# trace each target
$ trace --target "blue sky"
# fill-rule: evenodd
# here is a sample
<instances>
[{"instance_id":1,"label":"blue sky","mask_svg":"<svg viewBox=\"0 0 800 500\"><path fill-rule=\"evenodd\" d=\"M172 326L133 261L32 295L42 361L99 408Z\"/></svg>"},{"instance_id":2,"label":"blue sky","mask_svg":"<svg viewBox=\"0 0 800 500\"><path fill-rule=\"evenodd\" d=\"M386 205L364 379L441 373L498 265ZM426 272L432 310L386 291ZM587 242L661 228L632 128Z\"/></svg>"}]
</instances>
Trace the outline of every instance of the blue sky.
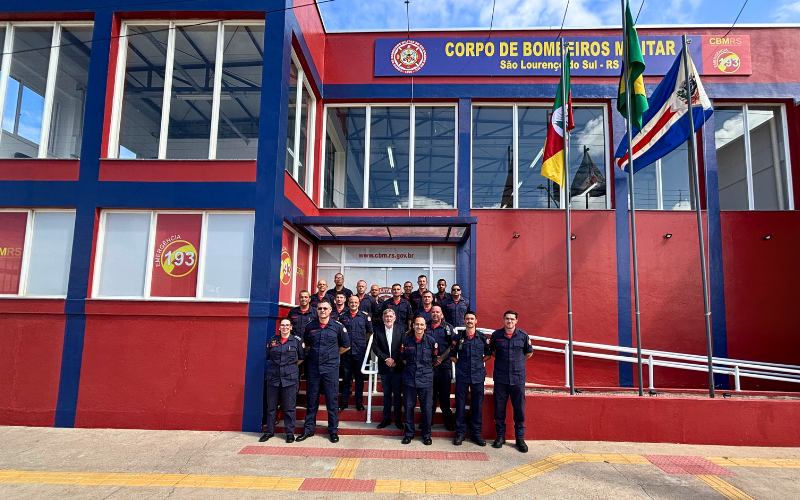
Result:
<instances>
[{"instance_id":1,"label":"blue sky","mask_svg":"<svg viewBox=\"0 0 800 500\"><path fill-rule=\"evenodd\" d=\"M319 5L327 30L376 29L406 29L406 13L404 0L336 0ZM744 0L645 0L638 24L729 24L733 22ZM410 0L409 8L411 29L475 27L489 27L492 10L492 0ZM560 26L567 0L496 0L494 27L521 27ZM620 25L620 0L571 0L565 26ZM737 23L800 23L800 0L750 0ZM635 17L642 0L631 0L631 6Z\"/></svg>"}]
</instances>

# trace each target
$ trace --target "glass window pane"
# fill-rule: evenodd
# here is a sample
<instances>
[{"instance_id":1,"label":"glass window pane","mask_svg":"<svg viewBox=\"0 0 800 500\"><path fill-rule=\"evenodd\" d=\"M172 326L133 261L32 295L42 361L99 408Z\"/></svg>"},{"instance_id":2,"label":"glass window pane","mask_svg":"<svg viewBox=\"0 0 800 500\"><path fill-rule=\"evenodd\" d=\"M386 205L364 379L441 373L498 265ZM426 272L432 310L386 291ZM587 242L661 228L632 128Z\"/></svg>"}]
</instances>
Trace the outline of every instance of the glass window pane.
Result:
<instances>
[{"instance_id":1,"label":"glass window pane","mask_svg":"<svg viewBox=\"0 0 800 500\"><path fill-rule=\"evenodd\" d=\"M290 65L290 85L289 90L287 136L286 170L293 176L294 174L294 150L295 144L296 102L297 100L296 95L297 89L298 71L296 66L293 61Z\"/></svg>"},{"instance_id":2,"label":"glass window pane","mask_svg":"<svg viewBox=\"0 0 800 500\"><path fill-rule=\"evenodd\" d=\"M595 163L597 171L602 177L602 182L584 194L571 196L571 209L606 209L605 161L606 161L604 122L605 121L603 109L598 107L590 108L574 108L573 112L575 127L570 135L570 155L569 159L570 167L570 182L571 192L583 185L584 176L592 170L591 163ZM576 178L580 173L581 177L576 183ZM582 164L587 165L581 169Z\"/></svg>"},{"instance_id":3,"label":"glass window pane","mask_svg":"<svg viewBox=\"0 0 800 500\"><path fill-rule=\"evenodd\" d=\"M366 108L337 108L328 108L327 112L325 169L323 183L323 208L362 208L363 204Z\"/></svg>"},{"instance_id":4,"label":"glass window pane","mask_svg":"<svg viewBox=\"0 0 800 500\"><path fill-rule=\"evenodd\" d=\"M124 156L142 159L157 159L158 155L164 85L168 31L162 28L138 26L128 26L128 44L120 134L120 150L117 155L122 157L121 151L128 151Z\"/></svg>"},{"instance_id":5,"label":"glass window pane","mask_svg":"<svg viewBox=\"0 0 800 500\"><path fill-rule=\"evenodd\" d=\"M208 214L205 273L203 287L203 298L231 298L248 299L250 290L253 244L253 234L254 214Z\"/></svg>"},{"instance_id":6,"label":"glass window pane","mask_svg":"<svg viewBox=\"0 0 800 500\"><path fill-rule=\"evenodd\" d=\"M417 278L421 275L430 276L430 267L391 267L387 269L387 279L388 287L398 282L402 286L404 282L409 281L415 285L414 288L416 289Z\"/></svg>"},{"instance_id":7,"label":"glass window pane","mask_svg":"<svg viewBox=\"0 0 800 500\"><path fill-rule=\"evenodd\" d=\"M197 297L198 263L203 257L199 252L203 218L201 213L187 214L161 213L156 215L156 223L151 274L150 297L189 297L193 298Z\"/></svg>"},{"instance_id":8,"label":"glass window pane","mask_svg":"<svg viewBox=\"0 0 800 500\"><path fill-rule=\"evenodd\" d=\"M318 258L320 264L339 264L341 260L341 246L319 246L319 253Z\"/></svg>"},{"instance_id":9,"label":"glass window pane","mask_svg":"<svg viewBox=\"0 0 800 500\"><path fill-rule=\"evenodd\" d=\"M452 208L454 204L455 180L455 150L456 128L454 107L415 107L414 208Z\"/></svg>"},{"instance_id":10,"label":"glass window pane","mask_svg":"<svg viewBox=\"0 0 800 500\"><path fill-rule=\"evenodd\" d=\"M472 162L472 208L513 208L513 107L482 107L473 107Z\"/></svg>"},{"instance_id":11,"label":"glass window pane","mask_svg":"<svg viewBox=\"0 0 800 500\"><path fill-rule=\"evenodd\" d=\"M657 182L657 175L656 164L653 163L636 172L634 177L635 205L635 209L650 209L654 210L658 209ZM580 204L581 200L575 200L572 204ZM630 210L630 197L628 194L628 206Z\"/></svg>"},{"instance_id":12,"label":"glass window pane","mask_svg":"<svg viewBox=\"0 0 800 500\"><path fill-rule=\"evenodd\" d=\"M317 280L325 280L328 285L328 291L335 286L334 280L334 276L339 273L341 268L337 266L333 268L326 268L320 267L317 271ZM312 283L312 290L309 291L312 295L318 292L316 285L316 281Z\"/></svg>"},{"instance_id":13,"label":"glass window pane","mask_svg":"<svg viewBox=\"0 0 800 500\"><path fill-rule=\"evenodd\" d=\"M410 127L410 109L405 107L390 108L380 107L371 107L369 187L369 208L408 208L409 147Z\"/></svg>"},{"instance_id":14,"label":"glass window pane","mask_svg":"<svg viewBox=\"0 0 800 500\"><path fill-rule=\"evenodd\" d=\"M784 134L780 108L773 106L748 106L748 126L750 138L753 184L754 206L755 210L783 210L789 207L784 138Z\"/></svg>"},{"instance_id":15,"label":"glass window pane","mask_svg":"<svg viewBox=\"0 0 800 500\"><path fill-rule=\"evenodd\" d=\"M175 47L166 158L171 159L207 159L209 155L210 129L213 100L215 60L216 56L217 24L175 28Z\"/></svg>"},{"instance_id":16,"label":"glass window pane","mask_svg":"<svg viewBox=\"0 0 800 500\"><path fill-rule=\"evenodd\" d=\"M75 212L35 212L29 265L27 278L26 295L30 296L39 295L54 295L65 296L67 292L74 230Z\"/></svg>"},{"instance_id":17,"label":"glass window pane","mask_svg":"<svg viewBox=\"0 0 800 500\"><path fill-rule=\"evenodd\" d=\"M114 297L142 297L144 293L144 288L151 221L151 213L107 213L105 223L103 249L98 294L99 296Z\"/></svg>"},{"instance_id":18,"label":"glass window pane","mask_svg":"<svg viewBox=\"0 0 800 500\"><path fill-rule=\"evenodd\" d=\"M225 33L218 138L216 158L221 159L256 159L258 142L263 55L264 26L229 26L225 25Z\"/></svg>"},{"instance_id":19,"label":"glass window pane","mask_svg":"<svg viewBox=\"0 0 800 500\"><path fill-rule=\"evenodd\" d=\"M2 247L0 254L0 294L8 294L17 295L20 290L20 278L22 266L23 254L27 230L28 212L0 212L0 240Z\"/></svg>"},{"instance_id":20,"label":"glass window pane","mask_svg":"<svg viewBox=\"0 0 800 500\"><path fill-rule=\"evenodd\" d=\"M446 293L450 293L451 286L456 283L456 269L434 268L429 280L429 288L435 293L439 292L436 286L439 279L445 279L447 286Z\"/></svg>"},{"instance_id":21,"label":"glass window pane","mask_svg":"<svg viewBox=\"0 0 800 500\"><path fill-rule=\"evenodd\" d=\"M376 284L380 287L386 287L392 284L386 284L386 268L376 267L345 267L345 281L344 286L350 289L355 293L358 280L366 280L368 292L371 285Z\"/></svg>"},{"instance_id":22,"label":"glass window pane","mask_svg":"<svg viewBox=\"0 0 800 500\"><path fill-rule=\"evenodd\" d=\"M84 111L88 81L89 60L91 51L92 27L74 27L64 26L62 29L51 122L48 150L48 158L80 158Z\"/></svg>"},{"instance_id":23,"label":"glass window pane","mask_svg":"<svg viewBox=\"0 0 800 500\"><path fill-rule=\"evenodd\" d=\"M433 263L436 264L455 265L456 261L456 247L452 246L433 246Z\"/></svg>"},{"instance_id":24,"label":"glass window pane","mask_svg":"<svg viewBox=\"0 0 800 500\"><path fill-rule=\"evenodd\" d=\"M0 141L0 158L37 158L38 154L44 107L44 100L53 33L53 27L18 27L14 29L13 52L11 60L8 85L3 116L3 132Z\"/></svg>"},{"instance_id":25,"label":"glass window pane","mask_svg":"<svg viewBox=\"0 0 800 500\"><path fill-rule=\"evenodd\" d=\"M691 202L692 198L690 179L690 172L688 156L688 140L680 146L661 159L661 165L663 208L665 210L691 210L692 206Z\"/></svg>"},{"instance_id":26,"label":"glass window pane","mask_svg":"<svg viewBox=\"0 0 800 500\"><path fill-rule=\"evenodd\" d=\"M550 110L543 108L527 107L519 106L518 111L518 132L519 166L518 180L519 208L559 208L558 186L549 179L541 175L544 147Z\"/></svg>"},{"instance_id":27,"label":"glass window pane","mask_svg":"<svg viewBox=\"0 0 800 500\"><path fill-rule=\"evenodd\" d=\"M306 176L308 167L307 163L308 145L307 143L309 139L308 131L314 127L311 122L314 104L314 98L303 85L301 98L300 135L299 140L298 163L298 176L297 180L300 186L305 189Z\"/></svg>"},{"instance_id":28,"label":"glass window pane","mask_svg":"<svg viewBox=\"0 0 800 500\"><path fill-rule=\"evenodd\" d=\"M720 106L715 108L715 138L717 161L720 208L724 210L749 210L747 172L743 131L743 110L741 106Z\"/></svg>"},{"instance_id":29,"label":"glass window pane","mask_svg":"<svg viewBox=\"0 0 800 500\"><path fill-rule=\"evenodd\" d=\"M345 263L348 265L368 264L390 266L393 264L408 264L429 265L430 261L429 246L400 246L396 245L390 246L376 245L374 246L349 246L345 247ZM416 283L416 279L419 274L427 274L425 273L418 273L411 282Z\"/></svg>"}]
</instances>

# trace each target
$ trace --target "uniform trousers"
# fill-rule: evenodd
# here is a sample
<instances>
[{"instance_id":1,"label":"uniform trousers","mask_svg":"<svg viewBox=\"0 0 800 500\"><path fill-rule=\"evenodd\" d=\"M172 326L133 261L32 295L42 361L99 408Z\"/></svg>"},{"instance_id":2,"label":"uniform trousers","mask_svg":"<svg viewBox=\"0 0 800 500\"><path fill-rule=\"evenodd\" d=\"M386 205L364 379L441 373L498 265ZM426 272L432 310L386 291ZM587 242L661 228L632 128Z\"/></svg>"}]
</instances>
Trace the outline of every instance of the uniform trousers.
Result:
<instances>
[{"instance_id":1,"label":"uniform trousers","mask_svg":"<svg viewBox=\"0 0 800 500\"><path fill-rule=\"evenodd\" d=\"M418 399L422 417L420 426L422 438L431 437L432 411L432 394L433 390L431 386L423 387L414 387L404 384L403 387L403 397L405 412L405 436L409 437L413 437L415 433L415 427L414 412Z\"/></svg>"},{"instance_id":2,"label":"uniform trousers","mask_svg":"<svg viewBox=\"0 0 800 500\"><path fill-rule=\"evenodd\" d=\"M495 382L494 387L494 400L495 408L494 415L496 426L497 437L505 437L506 429L506 409L509 398L511 399L515 432L515 437L517 440L524 439L525 429L525 415L524 411L525 399L525 388L524 384L506 384Z\"/></svg>"},{"instance_id":3,"label":"uniform trousers","mask_svg":"<svg viewBox=\"0 0 800 500\"><path fill-rule=\"evenodd\" d=\"M436 408L437 402L442 412L444 424L448 424L453 422L453 414L450 406L451 384L451 373L449 367L440 366L434 368L434 376L432 402L431 406L434 413Z\"/></svg>"},{"instance_id":4,"label":"uniform trousers","mask_svg":"<svg viewBox=\"0 0 800 500\"><path fill-rule=\"evenodd\" d=\"M296 398L299 384L295 383L289 385L282 383L279 385L267 385L266 391L267 395L266 400L266 434L273 435L280 398L283 402L282 407L284 420L285 434L293 434L295 430Z\"/></svg>"},{"instance_id":5,"label":"uniform trousers","mask_svg":"<svg viewBox=\"0 0 800 500\"><path fill-rule=\"evenodd\" d=\"M482 405L484 397L484 383L469 383L456 381L455 400L456 409L455 413L456 435L464 437L468 425L471 438L482 437ZM468 393L470 397L470 418L466 419L466 404Z\"/></svg>"},{"instance_id":6,"label":"uniform trousers","mask_svg":"<svg viewBox=\"0 0 800 500\"><path fill-rule=\"evenodd\" d=\"M329 434L338 433L338 399L339 387L338 368L321 373L312 367L308 370L307 377L306 393L307 399L307 410L304 425L304 433L313 435L316 424L316 417L319 407L320 392L324 393L326 406L328 415L328 430Z\"/></svg>"},{"instance_id":7,"label":"uniform trousers","mask_svg":"<svg viewBox=\"0 0 800 500\"><path fill-rule=\"evenodd\" d=\"M355 355L350 351L347 351L341 355L341 361L343 365L343 373L341 389L341 401L343 405L348 403L351 392L351 385L355 378L355 400L356 404L363 404L364 381L365 381L364 375L361 371L362 364L365 356L363 354Z\"/></svg>"}]
</instances>

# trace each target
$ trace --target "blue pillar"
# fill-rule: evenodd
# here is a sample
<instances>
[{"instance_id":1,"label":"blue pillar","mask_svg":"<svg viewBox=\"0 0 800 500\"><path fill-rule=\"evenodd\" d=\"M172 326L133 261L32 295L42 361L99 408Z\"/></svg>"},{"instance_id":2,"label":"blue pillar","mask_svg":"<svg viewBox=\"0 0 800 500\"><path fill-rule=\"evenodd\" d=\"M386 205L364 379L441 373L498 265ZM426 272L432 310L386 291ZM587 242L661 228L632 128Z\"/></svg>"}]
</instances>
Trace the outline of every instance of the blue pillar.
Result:
<instances>
[{"instance_id":1,"label":"blue pillar","mask_svg":"<svg viewBox=\"0 0 800 500\"><path fill-rule=\"evenodd\" d=\"M458 179L457 188L458 216L470 216L471 182L471 98L460 98L458 106ZM476 248L477 224L471 224L468 230L468 238L458 245L457 256L457 281L461 286L463 295L467 297L471 308L475 310L477 301L476 290Z\"/></svg>"},{"instance_id":2,"label":"blue pillar","mask_svg":"<svg viewBox=\"0 0 800 500\"><path fill-rule=\"evenodd\" d=\"M79 201L76 207L76 214L67 298L65 307L66 321L55 423L55 427L74 427L78 397L85 329L85 299L88 291L96 208L94 198L97 188L102 143L110 49L110 35L112 31L113 11L99 11L95 13L84 116L84 127L81 146Z\"/></svg>"},{"instance_id":3,"label":"blue pillar","mask_svg":"<svg viewBox=\"0 0 800 500\"><path fill-rule=\"evenodd\" d=\"M627 175L612 164L612 174L614 178L616 239L617 290L618 296L618 346L632 347L632 316L630 228L629 220ZM612 100L611 106L612 112L612 139L618 143L625 137L625 122L623 117L614 111L616 107L616 100ZM633 387L634 380L632 363L619 362L619 387ZM615 151L615 144L611 143L612 151ZM623 356L629 356L625 353L618 353Z\"/></svg>"},{"instance_id":4,"label":"blue pillar","mask_svg":"<svg viewBox=\"0 0 800 500\"><path fill-rule=\"evenodd\" d=\"M291 11L287 10L282 13L268 13L265 18L265 35L264 46L270 49L264 52L257 160L257 177L253 257L249 314L249 321L242 426L242 431L257 432L261 429L263 401L266 340L276 331L276 321L279 310L279 298L280 252L282 240L285 157L288 119L289 78L292 32L288 17ZM291 3L287 1L285 6L290 7Z\"/></svg>"}]
</instances>

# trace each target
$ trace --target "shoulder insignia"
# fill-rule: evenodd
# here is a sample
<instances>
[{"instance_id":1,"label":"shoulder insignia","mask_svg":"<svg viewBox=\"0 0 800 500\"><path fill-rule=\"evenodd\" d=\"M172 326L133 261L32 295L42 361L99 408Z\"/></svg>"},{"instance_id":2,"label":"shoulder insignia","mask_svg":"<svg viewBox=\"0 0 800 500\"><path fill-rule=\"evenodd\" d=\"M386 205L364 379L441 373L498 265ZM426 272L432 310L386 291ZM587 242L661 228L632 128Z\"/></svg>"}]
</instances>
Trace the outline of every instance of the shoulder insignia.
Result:
<instances>
[{"instance_id":1,"label":"shoulder insignia","mask_svg":"<svg viewBox=\"0 0 800 500\"><path fill-rule=\"evenodd\" d=\"M295 335L292 334L292 338L293 337L297 340L302 342L302 340L299 336Z\"/></svg>"}]
</instances>

